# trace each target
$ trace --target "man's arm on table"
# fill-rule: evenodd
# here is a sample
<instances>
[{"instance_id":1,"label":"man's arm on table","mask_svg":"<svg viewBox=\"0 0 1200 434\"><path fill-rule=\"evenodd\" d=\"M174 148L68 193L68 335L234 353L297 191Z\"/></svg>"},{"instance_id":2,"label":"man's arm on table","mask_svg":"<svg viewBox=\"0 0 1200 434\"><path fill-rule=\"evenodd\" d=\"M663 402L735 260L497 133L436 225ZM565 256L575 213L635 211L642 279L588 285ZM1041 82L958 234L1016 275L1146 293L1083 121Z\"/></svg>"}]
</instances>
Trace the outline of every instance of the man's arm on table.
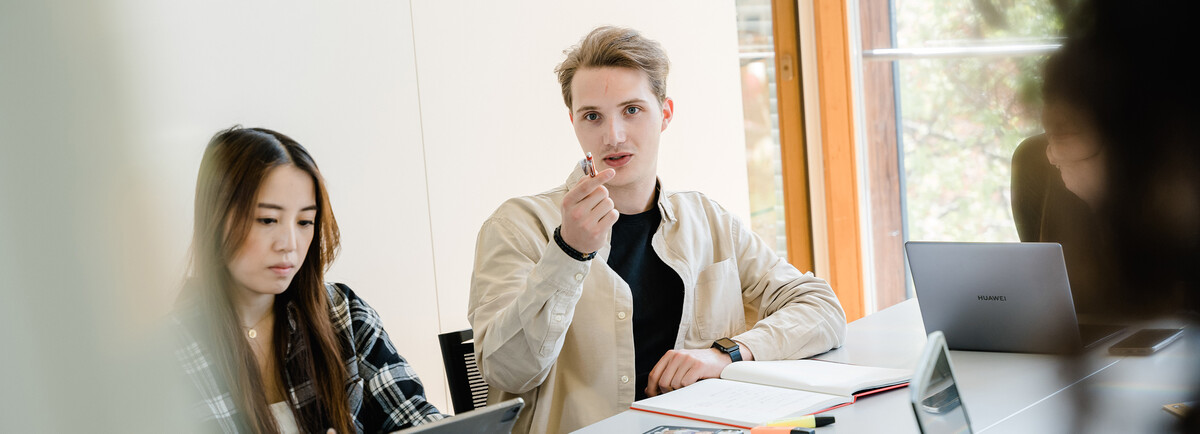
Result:
<instances>
[{"instance_id":1,"label":"man's arm on table","mask_svg":"<svg viewBox=\"0 0 1200 434\"><path fill-rule=\"evenodd\" d=\"M811 356L841 346L846 327L845 315L835 294L826 282L810 274L802 273L780 258L763 242L736 219L732 219L733 236L737 250L736 259L743 301L748 316L753 314L757 321L753 328L730 338L739 344L743 360L769 360L796 359ZM719 377L724 367L732 362L730 356L714 348L671 350L659 361L649 375L647 394L652 396L690 385L702 379Z\"/></svg>"}]
</instances>

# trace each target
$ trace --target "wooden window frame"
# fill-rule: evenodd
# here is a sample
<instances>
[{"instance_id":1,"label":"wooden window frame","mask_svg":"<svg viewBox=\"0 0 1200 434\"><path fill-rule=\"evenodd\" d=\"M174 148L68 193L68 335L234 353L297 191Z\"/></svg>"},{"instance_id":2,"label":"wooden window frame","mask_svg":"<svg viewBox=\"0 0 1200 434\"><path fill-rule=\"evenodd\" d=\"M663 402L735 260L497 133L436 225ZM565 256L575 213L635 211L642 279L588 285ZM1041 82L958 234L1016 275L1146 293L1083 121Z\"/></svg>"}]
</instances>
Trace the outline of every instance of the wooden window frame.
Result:
<instances>
[{"instance_id":1,"label":"wooden window frame","mask_svg":"<svg viewBox=\"0 0 1200 434\"><path fill-rule=\"evenodd\" d=\"M853 95L852 39L849 34L848 6L846 0L804 0L800 7L812 8L803 23L812 25L812 43L804 45L813 51L804 59L812 64L803 70L817 76L804 78L816 86L805 88L814 90L816 94L808 96L809 107L818 111L808 117L808 127L819 129L819 134L810 135L809 152L820 155L819 166L821 180L819 206L814 206L812 213L823 213L824 228L812 224L813 231L824 231L824 252L814 248L818 270L823 270L840 301L849 322L867 315L864 293L863 250L859 204L859 189ZM794 221L789 214L789 226ZM815 138L820 143L810 143ZM821 257L826 264L819 264Z\"/></svg>"}]
</instances>

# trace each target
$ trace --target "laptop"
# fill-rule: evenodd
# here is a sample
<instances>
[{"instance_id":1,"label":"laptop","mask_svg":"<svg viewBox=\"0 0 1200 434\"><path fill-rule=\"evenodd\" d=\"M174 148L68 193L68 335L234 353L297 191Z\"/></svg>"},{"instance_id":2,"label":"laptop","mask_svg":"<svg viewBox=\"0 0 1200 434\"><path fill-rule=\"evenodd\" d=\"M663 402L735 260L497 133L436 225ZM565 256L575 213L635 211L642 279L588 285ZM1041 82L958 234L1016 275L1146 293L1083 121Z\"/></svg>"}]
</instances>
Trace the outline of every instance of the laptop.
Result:
<instances>
[{"instance_id":1,"label":"laptop","mask_svg":"<svg viewBox=\"0 0 1200 434\"><path fill-rule=\"evenodd\" d=\"M958 389L955 375L944 336L939 330L929 334L925 348L915 370L909 386L911 406L921 434L941 434L962 433L969 434L973 432L962 396Z\"/></svg>"},{"instance_id":2,"label":"laptop","mask_svg":"<svg viewBox=\"0 0 1200 434\"><path fill-rule=\"evenodd\" d=\"M517 420L524 403L521 398L515 398L498 403L493 404L434 422L392 432L394 434L510 434Z\"/></svg>"},{"instance_id":3,"label":"laptop","mask_svg":"<svg viewBox=\"0 0 1200 434\"><path fill-rule=\"evenodd\" d=\"M1096 323L1080 324L1075 312L1061 246L1057 243L909 242L904 245L926 332L942 331L950 350L964 350L1033 353L1078 353L1121 332L1125 327L1121 325Z\"/></svg>"}]
</instances>

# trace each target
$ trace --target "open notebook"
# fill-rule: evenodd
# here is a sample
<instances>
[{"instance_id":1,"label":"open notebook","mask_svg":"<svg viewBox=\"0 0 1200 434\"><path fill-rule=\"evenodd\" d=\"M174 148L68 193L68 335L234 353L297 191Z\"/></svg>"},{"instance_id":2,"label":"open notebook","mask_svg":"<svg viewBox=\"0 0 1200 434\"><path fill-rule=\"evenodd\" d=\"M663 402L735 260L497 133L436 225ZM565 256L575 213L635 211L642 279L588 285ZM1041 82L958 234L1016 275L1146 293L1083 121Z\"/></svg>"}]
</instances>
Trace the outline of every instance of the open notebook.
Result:
<instances>
[{"instance_id":1,"label":"open notebook","mask_svg":"<svg viewBox=\"0 0 1200 434\"><path fill-rule=\"evenodd\" d=\"M661 395L634 402L631 407L633 409L744 428L750 428L781 419L816 413L853 403L858 397L905 386L913 374L911 370L873 367L816 360L791 360L787 361L744 361L731 364L722 371L721 378L702 380L690 386Z\"/></svg>"}]
</instances>

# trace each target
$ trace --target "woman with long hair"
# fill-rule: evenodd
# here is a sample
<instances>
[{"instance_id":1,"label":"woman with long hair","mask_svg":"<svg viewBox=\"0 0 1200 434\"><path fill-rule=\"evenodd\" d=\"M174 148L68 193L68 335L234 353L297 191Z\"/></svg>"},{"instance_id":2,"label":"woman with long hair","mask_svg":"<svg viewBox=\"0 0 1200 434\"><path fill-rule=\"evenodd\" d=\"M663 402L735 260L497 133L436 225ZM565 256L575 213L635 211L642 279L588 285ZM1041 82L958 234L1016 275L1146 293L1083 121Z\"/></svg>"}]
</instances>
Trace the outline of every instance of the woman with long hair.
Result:
<instances>
[{"instance_id":1,"label":"woman with long hair","mask_svg":"<svg viewBox=\"0 0 1200 434\"><path fill-rule=\"evenodd\" d=\"M376 312L345 285L324 282L324 274L339 250L339 233L322 177L310 154L298 142L273 130L235 127L218 132L209 143L202 159L196 189L191 271L172 316L182 341L175 353L201 397L194 410L213 431L262 433L291 432L386 432L443 418L425 398L423 387L406 361L394 349Z\"/></svg>"}]
</instances>

